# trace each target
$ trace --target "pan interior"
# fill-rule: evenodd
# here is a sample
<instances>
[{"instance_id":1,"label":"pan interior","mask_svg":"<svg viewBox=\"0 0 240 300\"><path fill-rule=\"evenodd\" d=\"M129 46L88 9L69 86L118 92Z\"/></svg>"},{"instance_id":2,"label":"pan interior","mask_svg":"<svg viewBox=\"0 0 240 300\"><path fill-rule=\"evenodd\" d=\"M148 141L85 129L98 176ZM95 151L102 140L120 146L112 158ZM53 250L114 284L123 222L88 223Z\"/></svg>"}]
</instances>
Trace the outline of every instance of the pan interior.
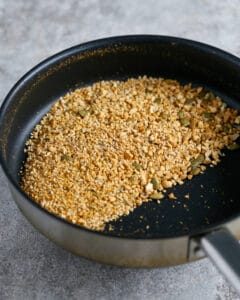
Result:
<instances>
[{"instance_id":1,"label":"pan interior","mask_svg":"<svg viewBox=\"0 0 240 300\"><path fill-rule=\"evenodd\" d=\"M0 122L1 150L4 162L11 178L18 184L20 179L19 173L24 157L23 151L25 142L33 128L56 100L68 91L77 87L88 85L100 80L118 79L123 80L127 78L145 75L156 77L162 77L176 79L184 83L188 82L206 87L222 97L231 107L240 108L240 65L237 59L211 48L195 43L179 39L154 37L130 38L112 39L99 43L94 43L73 48L42 64L19 83L8 97L7 103L3 108ZM191 234L215 226L239 213L240 207L240 185L238 181L240 170L240 151L225 151L226 155L218 166L209 169L203 174L195 177L190 181L186 181L184 185L169 189L177 196L177 200L163 199L160 204L154 201L146 203L136 209L129 215L107 224L104 234L111 235L138 238L147 238L170 237L187 234ZM185 194L189 194L190 198L185 198Z\"/></svg>"}]
</instances>

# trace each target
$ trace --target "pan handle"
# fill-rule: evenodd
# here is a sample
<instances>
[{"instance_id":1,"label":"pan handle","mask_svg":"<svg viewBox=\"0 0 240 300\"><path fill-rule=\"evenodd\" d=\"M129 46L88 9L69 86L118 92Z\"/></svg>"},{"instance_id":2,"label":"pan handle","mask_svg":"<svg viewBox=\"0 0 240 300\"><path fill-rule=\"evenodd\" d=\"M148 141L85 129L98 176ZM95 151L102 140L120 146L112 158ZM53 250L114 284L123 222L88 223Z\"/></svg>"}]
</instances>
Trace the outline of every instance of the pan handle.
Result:
<instances>
[{"instance_id":1,"label":"pan handle","mask_svg":"<svg viewBox=\"0 0 240 300\"><path fill-rule=\"evenodd\" d=\"M240 296L240 244L230 232L226 229L220 229L215 231L214 231L201 237L199 241L202 249L226 278L235 288Z\"/></svg>"}]
</instances>

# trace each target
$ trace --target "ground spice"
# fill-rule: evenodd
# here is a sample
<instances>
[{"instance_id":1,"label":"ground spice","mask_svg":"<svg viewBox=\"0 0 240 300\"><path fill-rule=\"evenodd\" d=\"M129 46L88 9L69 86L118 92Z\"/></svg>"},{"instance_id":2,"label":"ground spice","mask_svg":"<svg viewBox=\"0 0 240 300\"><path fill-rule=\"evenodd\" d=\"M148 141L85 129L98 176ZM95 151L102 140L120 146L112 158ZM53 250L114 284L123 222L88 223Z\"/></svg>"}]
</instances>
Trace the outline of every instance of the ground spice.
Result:
<instances>
[{"instance_id":1,"label":"ground spice","mask_svg":"<svg viewBox=\"0 0 240 300\"><path fill-rule=\"evenodd\" d=\"M189 179L205 170L207 164L216 165L220 160L221 149L225 147L237 149L235 140L239 137L239 117L237 111L228 107L219 98L199 87L194 89L191 85L181 85L176 81L143 77L136 79L130 79L124 82L116 81L102 81L88 87L81 88L67 94L54 104L50 111L35 128L26 144L27 157L22 177L22 187L25 192L45 209L69 221L94 230L103 230L106 222L127 214L146 201L161 201L164 190L178 184L183 184L184 180Z\"/></svg>"}]
</instances>

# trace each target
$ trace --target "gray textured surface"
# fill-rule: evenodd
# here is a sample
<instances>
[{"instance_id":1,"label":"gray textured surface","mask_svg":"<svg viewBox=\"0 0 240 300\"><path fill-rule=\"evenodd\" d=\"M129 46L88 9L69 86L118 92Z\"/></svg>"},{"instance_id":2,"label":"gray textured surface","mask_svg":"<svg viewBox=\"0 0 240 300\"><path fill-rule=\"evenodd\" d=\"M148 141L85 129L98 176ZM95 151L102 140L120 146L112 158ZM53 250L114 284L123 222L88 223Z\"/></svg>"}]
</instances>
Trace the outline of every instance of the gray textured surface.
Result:
<instances>
[{"instance_id":1,"label":"gray textured surface","mask_svg":"<svg viewBox=\"0 0 240 300\"><path fill-rule=\"evenodd\" d=\"M166 34L185 37L209 43L222 48L240 56L240 0L216 0L194 1L190 0L158 1L149 0L137 1L88 0L84 1L65 0L23 1L0 0L0 98L2 99L13 83L31 67L48 56L67 47L89 40L112 35L140 33ZM194 264L165 269L139 270L121 269L97 264L72 255L57 247L33 229L20 213L13 202L7 188L6 182L1 172L0 175L0 299L169 299L239 299L235 293L226 283L207 259Z\"/></svg>"}]
</instances>

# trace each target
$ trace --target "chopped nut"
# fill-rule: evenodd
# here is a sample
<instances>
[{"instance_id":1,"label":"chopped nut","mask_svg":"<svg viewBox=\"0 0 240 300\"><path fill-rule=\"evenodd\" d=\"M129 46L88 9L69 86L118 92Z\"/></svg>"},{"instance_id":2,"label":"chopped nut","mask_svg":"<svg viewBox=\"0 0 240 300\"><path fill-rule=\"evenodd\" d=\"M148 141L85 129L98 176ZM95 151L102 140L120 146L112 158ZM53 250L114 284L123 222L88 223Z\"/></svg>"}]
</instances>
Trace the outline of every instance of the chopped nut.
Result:
<instances>
[{"instance_id":1,"label":"chopped nut","mask_svg":"<svg viewBox=\"0 0 240 300\"><path fill-rule=\"evenodd\" d=\"M148 195L149 194L153 192L153 184L152 183L148 183L145 187L145 191Z\"/></svg>"},{"instance_id":2,"label":"chopped nut","mask_svg":"<svg viewBox=\"0 0 240 300\"><path fill-rule=\"evenodd\" d=\"M184 118L180 118L179 120L182 126L186 127L190 125L190 119L186 117L182 117Z\"/></svg>"},{"instance_id":3,"label":"chopped nut","mask_svg":"<svg viewBox=\"0 0 240 300\"><path fill-rule=\"evenodd\" d=\"M196 98L190 98L185 101L185 105L190 105L194 103L195 99Z\"/></svg>"},{"instance_id":4,"label":"chopped nut","mask_svg":"<svg viewBox=\"0 0 240 300\"><path fill-rule=\"evenodd\" d=\"M213 167L220 162L221 151L225 146L234 149L240 148L236 141L240 133L240 117L237 111L229 107L218 97L200 87L194 88L190 84L182 86L178 81L144 77L132 78L125 81L101 81L87 87L83 87L67 94L58 100L35 128L26 144L24 151L27 155L25 167L21 173L21 186L25 192L45 209L71 222L93 230L103 230L107 223L129 213L144 202L154 200L159 204L167 189L205 171L208 165ZM175 195L170 193L169 198L175 199Z\"/></svg>"},{"instance_id":5,"label":"chopped nut","mask_svg":"<svg viewBox=\"0 0 240 300\"><path fill-rule=\"evenodd\" d=\"M213 119L214 117L214 113L208 112L204 112L203 115L205 119L209 121Z\"/></svg>"},{"instance_id":6,"label":"chopped nut","mask_svg":"<svg viewBox=\"0 0 240 300\"><path fill-rule=\"evenodd\" d=\"M70 156L66 154L63 154L61 157L61 161L65 161L63 160L68 161L70 160Z\"/></svg>"},{"instance_id":7,"label":"chopped nut","mask_svg":"<svg viewBox=\"0 0 240 300\"><path fill-rule=\"evenodd\" d=\"M83 119L88 113L89 112L85 109L80 109L78 112L78 113Z\"/></svg>"},{"instance_id":8,"label":"chopped nut","mask_svg":"<svg viewBox=\"0 0 240 300\"><path fill-rule=\"evenodd\" d=\"M204 162L205 158L203 154L201 154L195 159L191 160L191 167L194 168L198 167L198 166Z\"/></svg>"},{"instance_id":9,"label":"chopped nut","mask_svg":"<svg viewBox=\"0 0 240 300\"><path fill-rule=\"evenodd\" d=\"M214 93L209 92L208 91L204 97L204 100L212 100L216 97L212 94Z\"/></svg>"},{"instance_id":10,"label":"chopped nut","mask_svg":"<svg viewBox=\"0 0 240 300\"><path fill-rule=\"evenodd\" d=\"M168 198L172 200L178 199L177 198L174 193L170 193L169 195L168 193Z\"/></svg>"},{"instance_id":11,"label":"chopped nut","mask_svg":"<svg viewBox=\"0 0 240 300\"><path fill-rule=\"evenodd\" d=\"M164 180L162 183L162 184L164 188L168 188L172 187L172 183L170 181Z\"/></svg>"},{"instance_id":12,"label":"chopped nut","mask_svg":"<svg viewBox=\"0 0 240 300\"><path fill-rule=\"evenodd\" d=\"M146 171L141 171L140 176L141 177L141 181L142 185L146 185L147 181L147 175Z\"/></svg>"},{"instance_id":13,"label":"chopped nut","mask_svg":"<svg viewBox=\"0 0 240 300\"><path fill-rule=\"evenodd\" d=\"M161 102L161 98L160 97L156 97L154 100L155 103L160 104Z\"/></svg>"},{"instance_id":14,"label":"chopped nut","mask_svg":"<svg viewBox=\"0 0 240 300\"><path fill-rule=\"evenodd\" d=\"M193 175L197 175L201 172L201 168L197 167L193 168L192 167L191 174Z\"/></svg>"},{"instance_id":15,"label":"chopped nut","mask_svg":"<svg viewBox=\"0 0 240 300\"><path fill-rule=\"evenodd\" d=\"M234 123L240 125L240 116L237 116L235 119Z\"/></svg>"},{"instance_id":16,"label":"chopped nut","mask_svg":"<svg viewBox=\"0 0 240 300\"><path fill-rule=\"evenodd\" d=\"M159 189L160 186L158 181L154 176L151 181L152 185L153 183L153 187L155 190Z\"/></svg>"},{"instance_id":17,"label":"chopped nut","mask_svg":"<svg viewBox=\"0 0 240 300\"><path fill-rule=\"evenodd\" d=\"M133 157L134 156L130 153L126 151L125 153L124 151L124 159L129 160L131 160Z\"/></svg>"},{"instance_id":18,"label":"chopped nut","mask_svg":"<svg viewBox=\"0 0 240 300\"><path fill-rule=\"evenodd\" d=\"M135 169L139 171L143 168L142 167L139 163L135 162L132 163L134 164L132 164Z\"/></svg>"},{"instance_id":19,"label":"chopped nut","mask_svg":"<svg viewBox=\"0 0 240 300\"><path fill-rule=\"evenodd\" d=\"M229 124L224 124L223 127L224 132L228 133L231 129L233 127Z\"/></svg>"},{"instance_id":20,"label":"chopped nut","mask_svg":"<svg viewBox=\"0 0 240 300\"><path fill-rule=\"evenodd\" d=\"M164 198L164 194L161 192L157 192L150 195L150 197L151 199L155 200L159 200Z\"/></svg>"},{"instance_id":21,"label":"chopped nut","mask_svg":"<svg viewBox=\"0 0 240 300\"><path fill-rule=\"evenodd\" d=\"M183 111L179 111L178 116L180 119L184 118L185 114Z\"/></svg>"},{"instance_id":22,"label":"chopped nut","mask_svg":"<svg viewBox=\"0 0 240 300\"><path fill-rule=\"evenodd\" d=\"M199 93L198 92L198 97L202 99L206 96L207 92L203 87Z\"/></svg>"}]
</instances>

